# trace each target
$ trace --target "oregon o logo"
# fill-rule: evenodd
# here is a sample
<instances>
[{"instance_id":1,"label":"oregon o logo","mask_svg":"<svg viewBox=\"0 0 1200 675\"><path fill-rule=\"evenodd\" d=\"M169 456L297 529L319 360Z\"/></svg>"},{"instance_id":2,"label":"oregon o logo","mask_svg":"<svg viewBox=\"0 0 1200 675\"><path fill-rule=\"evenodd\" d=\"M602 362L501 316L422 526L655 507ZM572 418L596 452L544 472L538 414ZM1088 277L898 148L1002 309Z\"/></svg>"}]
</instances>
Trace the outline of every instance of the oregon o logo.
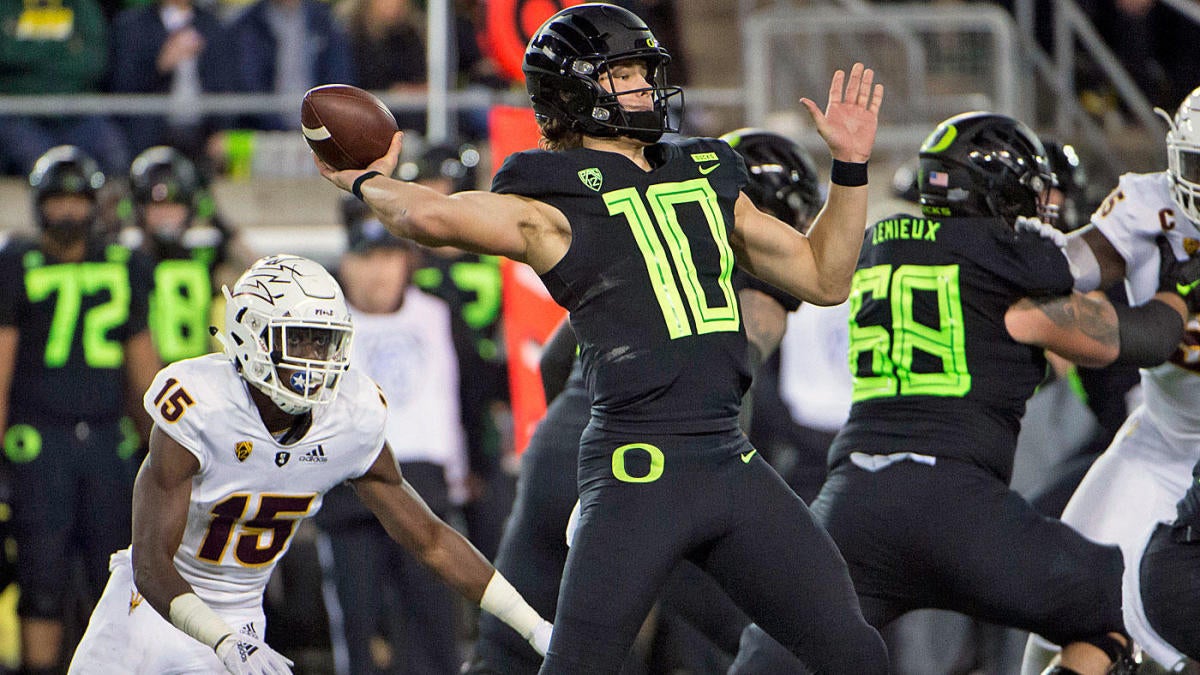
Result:
<instances>
[{"instance_id":1,"label":"oregon o logo","mask_svg":"<svg viewBox=\"0 0 1200 675\"><path fill-rule=\"evenodd\" d=\"M26 463L34 460L39 456L42 448L42 438L40 432L33 426L26 424L17 424L9 427L4 437L4 451L9 460L15 463Z\"/></svg>"},{"instance_id":2,"label":"oregon o logo","mask_svg":"<svg viewBox=\"0 0 1200 675\"><path fill-rule=\"evenodd\" d=\"M663 452L655 446L643 443L635 443L622 446L614 450L612 457L612 470L614 477L623 482L632 483L648 483L656 481L663 473L665 458ZM648 454L649 464L648 470L644 475L634 476L629 473L626 467L626 454L631 451L640 451Z\"/></svg>"}]
</instances>

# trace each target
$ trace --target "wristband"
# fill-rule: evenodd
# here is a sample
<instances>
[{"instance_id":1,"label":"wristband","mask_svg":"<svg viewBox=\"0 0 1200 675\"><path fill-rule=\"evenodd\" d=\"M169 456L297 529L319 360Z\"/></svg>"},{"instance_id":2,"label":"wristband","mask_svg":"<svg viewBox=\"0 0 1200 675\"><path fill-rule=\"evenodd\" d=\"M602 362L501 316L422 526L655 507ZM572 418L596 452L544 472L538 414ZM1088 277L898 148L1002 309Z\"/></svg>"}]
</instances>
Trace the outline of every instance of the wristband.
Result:
<instances>
[{"instance_id":1,"label":"wristband","mask_svg":"<svg viewBox=\"0 0 1200 675\"><path fill-rule=\"evenodd\" d=\"M1162 301L1153 300L1133 308L1119 303L1113 303L1118 319L1119 352L1114 364L1130 365L1144 368L1156 366L1167 360L1178 346L1184 332L1184 325L1177 311Z\"/></svg>"},{"instance_id":2,"label":"wristband","mask_svg":"<svg viewBox=\"0 0 1200 675\"><path fill-rule=\"evenodd\" d=\"M868 163L845 162L834 158L831 171L831 182L836 185L851 187L864 186L868 184Z\"/></svg>"},{"instance_id":3,"label":"wristband","mask_svg":"<svg viewBox=\"0 0 1200 675\"><path fill-rule=\"evenodd\" d=\"M525 639L529 639L543 620L536 610L529 605L519 593L497 570L490 580L480 600L480 607L511 627Z\"/></svg>"},{"instance_id":4,"label":"wristband","mask_svg":"<svg viewBox=\"0 0 1200 675\"><path fill-rule=\"evenodd\" d=\"M169 608L169 618L171 623L185 633L213 649L226 637L234 632L227 623L194 593L186 593L175 597L171 602Z\"/></svg>"},{"instance_id":5,"label":"wristband","mask_svg":"<svg viewBox=\"0 0 1200 675\"><path fill-rule=\"evenodd\" d=\"M351 188L351 193L362 202L363 196L361 191L361 187L364 182L374 177L382 175L380 172L371 170L362 174L353 181Z\"/></svg>"}]
</instances>

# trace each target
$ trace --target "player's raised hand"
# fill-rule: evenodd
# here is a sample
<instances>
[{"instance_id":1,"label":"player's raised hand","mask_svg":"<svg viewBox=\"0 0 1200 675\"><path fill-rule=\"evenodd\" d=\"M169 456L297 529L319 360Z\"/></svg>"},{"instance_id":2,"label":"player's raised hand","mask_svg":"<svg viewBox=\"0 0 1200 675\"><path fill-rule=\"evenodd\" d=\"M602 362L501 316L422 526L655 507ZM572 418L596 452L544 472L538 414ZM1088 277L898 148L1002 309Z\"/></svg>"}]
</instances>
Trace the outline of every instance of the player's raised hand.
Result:
<instances>
[{"instance_id":1,"label":"player's raised hand","mask_svg":"<svg viewBox=\"0 0 1200 675\"><path fill-rule=\"evenodd\" d=\"M254 636L243 633L233 633L221 640L216 646L215 651L230 675L291 675L294 663L271 648L262 640Z\"/></svg>"},{"instance_id":2,"label":"player's raised hand","mask_svg":"<svg viewBox=\"0 0 1200 675\"><path fill-rule=\"evenodd\" d=\"M320 159L317 155L313 154L314 162L322 176L341 189L349 191L355 179L366 172L373 171L388 177L392 176L398 163L403 146L403 132L399 131L394 134L387 153L370 164L365 170L351 169L338 171Z\"/></svg>"},{"instance_id":3,"label":"player's raised hand","mask_svg":"<svg viewBox=\"0 0 1200 675\"><path fill-rule=\"evenodd\" d=\"M804 97L800 101L808 111L818 131L829 147L833 158L844 162L864 162L869 159L875 139L879 112L883 96L883 85L874 83L874 71L860 63L854 63L847 80L844 70L836 70L832 80L826 109L823 114L815 102Z\"/></svg>"}]
</instances>

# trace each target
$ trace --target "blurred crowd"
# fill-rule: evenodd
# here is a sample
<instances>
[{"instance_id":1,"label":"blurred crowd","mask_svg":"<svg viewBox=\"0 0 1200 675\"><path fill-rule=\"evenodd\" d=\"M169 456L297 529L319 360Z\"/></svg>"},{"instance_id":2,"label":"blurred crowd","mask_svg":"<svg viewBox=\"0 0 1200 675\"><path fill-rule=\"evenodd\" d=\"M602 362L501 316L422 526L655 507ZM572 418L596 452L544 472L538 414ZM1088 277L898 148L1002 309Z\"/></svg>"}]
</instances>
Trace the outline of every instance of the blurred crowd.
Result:
<instances>
[{"instance_id":1,"label":"blurred crowd","mask_svg":"<svg viewBox=\"0 0 1200 675\"><path fill-rule=\"evenodd\" d=\"M425 3L417 0L31 0L2 3L0 17L0 95L156 94L170 96L169 113L128 115L87 114L64 116L0 115L0 174L26 176L39 155L59 144L74 144L93 156L107 173L124 172L134 155L157 144L176 147L209 174L223 173L238 154L239 136L232 130L298 130L300 108L282 113L200 115L195 104L201 95L222 93L277 94L298 101L305 90L321 84L345 83L374 91L419 94L427 90L427 47ZM499 72L485 29L487 3L476 0L453 1L451 49L453 87L504 89L513 84ZM619 3L655 20L663 35L675 36L673 2L631 0ZM488 134L485 111L463 111L456 122L465 140L480 140ZM424 112L396 111L401 128L424 129Z\"/></svg>"}]
</instances>

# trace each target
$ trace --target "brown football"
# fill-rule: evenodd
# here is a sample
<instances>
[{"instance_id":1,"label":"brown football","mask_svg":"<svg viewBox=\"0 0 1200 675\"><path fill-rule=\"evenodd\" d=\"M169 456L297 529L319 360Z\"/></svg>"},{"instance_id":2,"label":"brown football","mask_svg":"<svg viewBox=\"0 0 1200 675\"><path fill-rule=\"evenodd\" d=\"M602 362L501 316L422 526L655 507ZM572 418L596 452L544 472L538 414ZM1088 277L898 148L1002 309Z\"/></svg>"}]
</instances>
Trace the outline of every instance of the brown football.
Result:
<instances>
[{"instance_id":1,"label":"brown football","mask_svg":"<svg viewBox=\"0 0 1200 675\"><path fill-rule=\"evenodd\" d=\"M336 169L364 169L372 162L386 154L398 126L392 113L376 96L360 88L343 84L327 84L310 89L303 97L301 115L302 131L308 145L321 160Z\"/></svg>"}]
</instances>

